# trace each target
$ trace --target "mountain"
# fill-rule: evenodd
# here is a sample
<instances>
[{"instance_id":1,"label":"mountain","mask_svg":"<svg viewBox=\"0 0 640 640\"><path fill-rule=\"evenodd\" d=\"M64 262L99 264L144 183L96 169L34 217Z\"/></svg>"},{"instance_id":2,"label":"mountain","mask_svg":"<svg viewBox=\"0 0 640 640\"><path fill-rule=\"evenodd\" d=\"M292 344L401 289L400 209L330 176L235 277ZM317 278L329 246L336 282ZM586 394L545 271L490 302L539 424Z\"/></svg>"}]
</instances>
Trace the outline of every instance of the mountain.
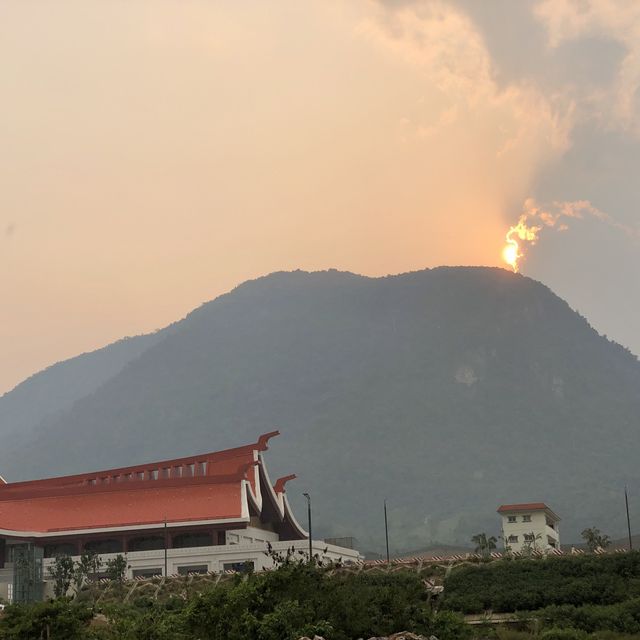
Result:
<instances>
[{"instance_id":1,"label":"mountain","mask_svg":"<svg viewBox=\"0 0 640 640\"><path fill-rule=\"evenodd\" d=\"M70 407L76 401L94 392L109 379L118 374L126 365L163 337L161 332L122 339L106 347L53 365L30 377L0 398L0 436L6 444L8 438L14 444L20 439L30 438L35 427L46 418L52 417Z\"/></svg>"},{"instance_id":2,"label":"mountain","mask_svg":"<svg viewBox=\"0 0 640 640\"><path fill-rule=\"evenodd\" d=\"M115 466L221 448L251 441L260 433L279 428L284 435L273 441L268 456L272 476L296 472L300 480L289 485L289 497L302 515L301 491L311 492L316 533L357 536L363 548L380 550L384 542L382 499L388 498L392 552L442 543L467 545L471 535L482 530L498 535L495 508L502 502L547 501L563 518L563 543L578 539L581 528L594 525L613 535L624 535L623 485L640 487L635 455L640 443L640 363L626 350L596 333L587 322L542 284L501 269L451 267L373 279L339 271L278 273L246 283L192 312L80 398L42 419L18 445L0 450L0 473L10 480ZM0 399L0 415L12 397L15 391ZM0 423L0 432L13 428Z\"/></svg>"}]
</instances>

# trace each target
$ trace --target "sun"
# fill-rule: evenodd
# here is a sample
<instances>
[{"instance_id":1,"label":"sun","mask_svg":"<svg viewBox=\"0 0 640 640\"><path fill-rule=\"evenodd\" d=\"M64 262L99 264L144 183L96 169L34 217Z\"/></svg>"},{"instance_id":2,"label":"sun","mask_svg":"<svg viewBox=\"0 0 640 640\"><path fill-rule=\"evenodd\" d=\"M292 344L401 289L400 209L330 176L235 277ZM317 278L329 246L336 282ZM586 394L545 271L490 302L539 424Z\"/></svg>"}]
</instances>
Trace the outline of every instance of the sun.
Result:
<instances>
[{"instance_id":1,"label":"sun","mask_svg":"<svg viewBox=\"0 0 640 640\"><path fill-rule=\"evenodd\" d=\"M528 224L527 213L523 213L518 220L517 224L510 227L505 236L506 243L502 251L502 258L512 269L515 273L519 272L519 261L525 257L526 249L530 246L536 244L542 225Z\"/></svg>"},{"instance_id":2,"label":"sun","mask_svg":"<svg viewBox=\"0 0 640 640\"><path fill-rule=\"evenodd\" d=\"M518 245L515 241L511 240L503 249L502 253L502 257L505 262L512 268L514 272L518 272L518 258L520 257Z\"/></svg>"}]
</instances>

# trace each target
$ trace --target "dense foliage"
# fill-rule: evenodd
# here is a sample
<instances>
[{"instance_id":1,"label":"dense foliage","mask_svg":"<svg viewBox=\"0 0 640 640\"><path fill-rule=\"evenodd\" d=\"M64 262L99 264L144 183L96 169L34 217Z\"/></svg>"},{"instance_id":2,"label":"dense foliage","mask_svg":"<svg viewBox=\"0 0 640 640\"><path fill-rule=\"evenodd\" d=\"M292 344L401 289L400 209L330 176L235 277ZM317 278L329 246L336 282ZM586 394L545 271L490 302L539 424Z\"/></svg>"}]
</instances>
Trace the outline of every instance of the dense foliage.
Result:
<instances>
[{"instance_id":1,"label":"dense foliage","mask_svg":"<svg viewBox=\"0 0 640 640\"><path fill-rule=\"evenodd\" d=\"M477 613L487 610L499 612L509 612L540 609L552 605L582 605L586 604L609 605L640 596L640 551L622 554L601 556L597 555L588 555L572 557L549 557L543 560L521 559L461 567L453 571L447 580L443 605L449 609L466 613Z\"/></svg>"},{"instance_id":2,"label":"dense foliage","mask_svg":"<svg viewBox=\"0 0 640 640\"><path fill-rule=\"evenodd\" d=\"M51 637L69 640L94 638L128 640L293 640L303 635L321 635L330 640L348 640L386 635L405 628L418 633L435 634L442 640L458 640L470 634L459 617L449 612L438 614L431 611L424 586L418 575L406 572L387 574L329 574L327 570L301 563L288 563L277 570L261 574L238 575L235 580L183 598L176 597L162 603L147 597L136 599L129 603L112 605L102 608L81 598L74 604L64 600L30 606L11 606L0 620L0 640L27 640ZM89 625L96 612L106 618L99 624L100 618Z\"/></svg>"},{"instance_id":3,"label":"dense foliage","mask_svg":"<svg viewBox=\"0 0 640 640\"><path fill-rule=\"evenodd\" d=\"M579 606L571 605L551 606L536 612L535 615L541 619L547 624L559 628L573 628L587 633L606 630L631 634L640 634L640 598L636 598L611 605L589 605Z\"/></svg>"},{"instance_id":4,"label":"dense foliage","mask_svg":"<svg viewBox=\"0 0 640 640\"><path fill-rule=\"evenodd\" d=\"M0 618L0 640L41 640L49 638L80 640L294 640L303 635L320 635L329 640L347 640L384 636L403 629L445 640L640 640L640 552L604 556L592 555L564 558L506 560L456 568L445 581L445 596L434 609L421 575L408 569L392 572L350 572L298 562L293 555L281 556L278 570L257 574L240 574L217 584L181 579L167 592L152 588L130 598L132 583L124 583L118 570L109 585L88 581L73 602L65 598L41 604L9 606ZM496 627L476 618L474 626L466 625L458 611L475 612L486 610L516 612L508 626Z\"/></svg>"},{"instance_id":5,"label":"dense foliage","mask_svg":"<svg viewBox=\"0 0 640 640\"><path fill-rule=\"evenodd\" d=\"M48 639L83 640L92 636L85 634L93 617L92 609L82 606L77 606L64 599L54 601L29 605L14 605L7 607L0 618L0 640L29 640Z\"/></svg>"}]
</instances>

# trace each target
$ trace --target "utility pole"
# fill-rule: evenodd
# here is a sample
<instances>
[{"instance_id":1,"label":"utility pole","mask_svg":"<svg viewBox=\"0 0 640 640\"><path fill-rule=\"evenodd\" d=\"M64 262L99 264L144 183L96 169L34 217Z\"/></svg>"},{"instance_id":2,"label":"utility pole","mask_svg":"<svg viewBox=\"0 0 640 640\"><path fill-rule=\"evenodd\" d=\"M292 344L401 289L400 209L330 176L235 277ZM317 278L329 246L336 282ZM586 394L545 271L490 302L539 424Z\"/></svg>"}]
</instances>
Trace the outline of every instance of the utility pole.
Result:
<instances>
[{"instance_id":1,"label":"utility pole","mask_svg":"<svg viewBox=\"0 0 640 640\"><path fill-rule=\"evenodd\" d=\"M309 562L311 563L313 555L312 552L312 527L311 504L311 499L308 493L303 494L307 501L308 513L308 531L309 553Z\"/></svg>"},{"instance_id":2,"label":"utility pole","mask_svg":"<svg viewBox=\"0 0 640 640\"><path fill-rule=\"evenodd\" d=\"M626 515L627 519L628 531L629 551L633 550L631 531L629 511L628 494L627 490L627 486L625 484L625 495Z\"/></svg>"},{"instance_id":3,"label":"utility pole","mask_svg":"<svg viewBox=\"0 0 640 640\"><path fill-rule=\"evenodd\" d=\"M164 522L164 577L167 578L168 567L167 550L168 545L167 540L167 519L165 515Z\"/></svg>"},{"instance_id":4,"label":"utility pole","mask_svg":"<svg viewBox=\"0 0 640 640\"><path fill-rule=\"evenodd\" d=\"M386 550L386 554L387 564L390 563L389 544L388 527L387 508L386 498L384 501L384 514L385 530Z\"/></svg>"}]
</instances>

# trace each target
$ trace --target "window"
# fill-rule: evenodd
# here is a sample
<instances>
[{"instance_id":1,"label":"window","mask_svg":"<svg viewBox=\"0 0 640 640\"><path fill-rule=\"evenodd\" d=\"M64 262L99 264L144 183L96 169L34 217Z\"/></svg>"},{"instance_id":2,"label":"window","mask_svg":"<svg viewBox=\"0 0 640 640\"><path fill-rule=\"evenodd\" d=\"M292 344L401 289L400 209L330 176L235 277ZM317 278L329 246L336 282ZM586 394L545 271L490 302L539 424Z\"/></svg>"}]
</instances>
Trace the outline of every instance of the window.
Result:
<instances>
[{"instance_id":1,"label":"window","mask_svg":"<svg viewBox=\"0 0 640 640\"><path fill-rule=\"evenodd\" d=\"M243 562L223 563L223 569L226 573L226 571L246 572L254 571L254 561L247 561Z\"/></svg>"},{"instance_id":2,"label":"window","mask_svg":"<svg viewBox=\"0 0 640 640\"><path fill-rule=\"evenodd\" d=\"M208 565L205 564L201 565L196 565L178 566L178 575L203 574L207 574L209 570Z\"/></svg>"},{"instance_id":3,"label":"window","mask_svg":"<svg viewBox=\"0 0 640 640\"><path fill-rule=\"evenodd\" d=\"M133 552L138 551L159 550L164 548L165 544L165 539L161 536L143 536L141 537L129 539L128 550Z\"/></svg>"},{"instance_id":4,"label":"window","mask_svg":"<svg viewBox=\"0 0 640 640\"><path fill-rule=\"evenodd\" d=\"M44 550L44 558L53 558L60 555L64 555L73 556L78 555L78 550L76 544L66 543L58 543L52 544L45 545Z\"/></svg>"},{"instance_id":5,"label":"window","mask_svg":"<svg viewBox=\"0 0 640 640\"><path fill-rule=\"evenodd\" d=\"M187 533L176 535L173 539L173 548L186 548L210 546L213 544L213 539L211 533Z\"/></svg>"},{"instance_id":6,"label":"window","mask_svg":"<svg viewBox=\"0 0 640 640\"><path fill-rule=\"evenodd\" d=\"M158 576L162 576L163 572L162 568L144 568L140 569L133 569L133 578L150 578Z\"/></svg>"},{"instance_id":7,"label":"window","mask_svg":"<svg viewBox=\"0 0 640 640\"><path fill-rule=\"evenodd\" d=\"M515 523L516 521L516 516L508 516L508 522L511 523Z\"/></svg>"},{"instance_id":8,"label":"window","mask_svg":"<svg viewBox=\"0 0 640 640\"><path fill-rule=\"evenodd\" d=\"M511 543L518 543L518 536L514 535L510 535L508 538L508 542Z\"/></svg>"},{"instance_id":9,"label":"window","mask_svg":"<svg viewBox=\"0 0 640 640\"><path fill-rule=\"evenodd\" d=\"M84 550L94 552L98 554L119 553L123 551L121 540L113 539L100 539L96 540L89 540L84 546Z\"/></svg>"},{"instance_id":10,"label":"window","mask_svg":"<svg viewBox=\"0 0 640 640\"><path fill-rule=\"evenodd\" d=\"M532 533L528 533L530 534L524 534L524 540L528 542L532 542L535 541L535 535Z\"/></svg>"},{"instance_id":11,"label":"window","mask_svg":"<svg viewBox=\"0 0 640 640\"><path fill-rule=\"evenodd\" d=\"M531 522L531 515L523 515L522 520L524 522Z\"/></svg>"}]
</instances>

